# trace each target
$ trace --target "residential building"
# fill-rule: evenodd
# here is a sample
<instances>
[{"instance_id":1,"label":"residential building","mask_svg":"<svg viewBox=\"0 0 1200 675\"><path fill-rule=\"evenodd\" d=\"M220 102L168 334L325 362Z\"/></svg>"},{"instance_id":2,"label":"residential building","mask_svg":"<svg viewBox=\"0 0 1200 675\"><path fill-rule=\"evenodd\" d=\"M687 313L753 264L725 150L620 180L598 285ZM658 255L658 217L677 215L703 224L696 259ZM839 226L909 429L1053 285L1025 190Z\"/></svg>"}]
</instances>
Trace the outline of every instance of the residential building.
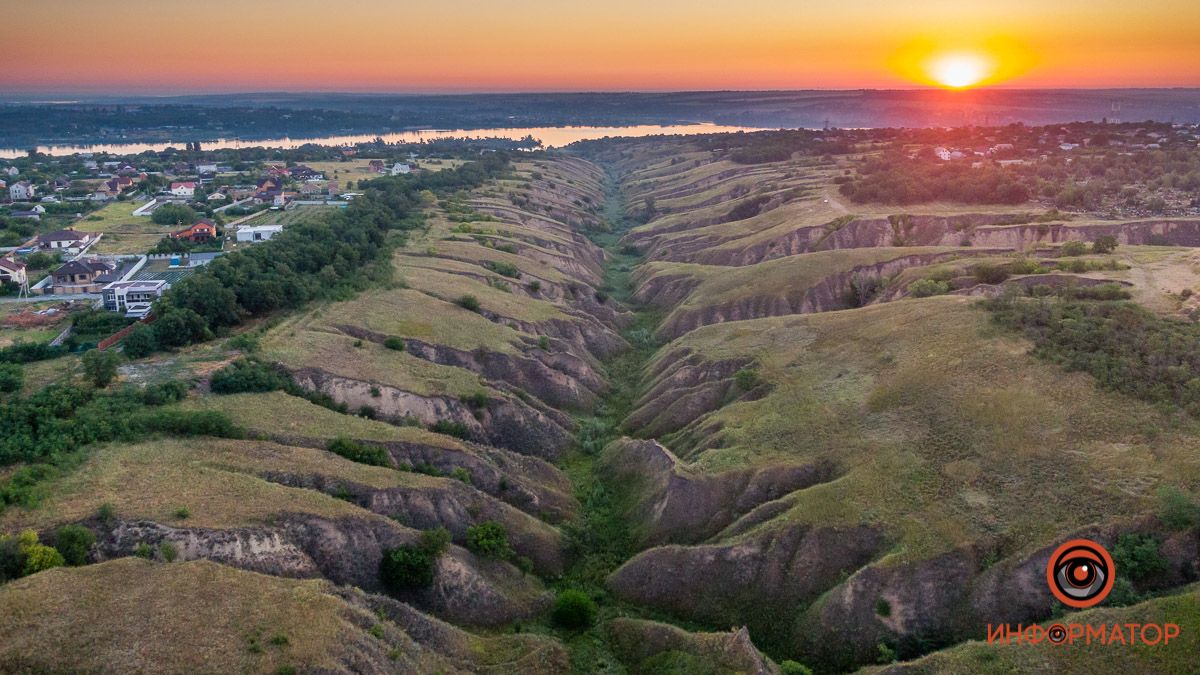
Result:
<instances>
[{"instance_id":1,"label":"residential building","mask_svg":"<svg viewBox=\"0 0 1200 675\"><path fill-rule=\"evenodd\" d=\"M219 169L218 164L213 163L196 164L196 172L201 175L212 175L218 173Z\"/></svg>"},{"instance_id":2,"label":"residential building","mask_svg":"<svg viewBox=\"0 0 1200 675\"><path fill-rule=\"evenodd\" d=\"M261 226L247 226L239 228L236 235L237 242L242 243L256 243L269 240L284 229L282 225L263 225Z\"/></svg>"},{"instance_id":3,"label":"residential building","mask_svg":"<svg viewBox=\"0 0 1200 675\"><path fill-rule=\"evenodd\" d=\"M98 260L74 260L66 263L52 273L53 280L52 293L59 294L99 293L103 286L114 279L106 279L104 276L114 271L114 265Z\"/></svg>"},{"instance_id":4,"label":"residential building","mask_svg":"<svg viewBox=\"0 0 1200 675\"><path fill-rule=\"evenodd\" d=\"M83 233L70 229L64 229L39 235L37 239L39 248L44 249L67 250L84 248L95 236L91 233Z\"/></svg>"},{"instance_id":5,"label":"residential building","mask_svg":"<svg viewBox=\"0 0 1200 675\"><path fill-rule=\"evenodd\" d=\"M104 305L107 310L117 312L125 312L135 305L151 304L158 298L170 287L166 280L115 281L104 286L102 292ZM134 309L140 310L141 306Z\"/></svg>"},{"instance_id":6,"label":"residential building","mask_svg":"<svg viewBox=\"0 0 1200 675\"><path fill-rule=\"evenodd\" d=\"M20 285L25 285L27 282L26 265L24 262L6 257L0 259L0 282L14 283Z\"/></svg>"},{"instance_id":7,"label":"residential building","mask_svg":"<svg viewBox=\"0 0 1200 675\"><path fill-rule=\"evenodd\" d=\"M397 162L393 166L391 169L391 174L392 176L409 174L412 170L410 164Z\"/></svg>"},{"instance_id":8,"label":"residential building","mask_svg":"<svg viewBox=\"0 0 1200 675\"><path fill-rule=\"evenodd\" d=\"M187 228L174 232L170 235L172 238L185 240L195 243L211 241L217 237L217 229L216 225L212 220L204 219L200 219L194 224Z\"/></svg>"},{"instance_id":9,"label":"residential building","mask_svg":"<svg viewBox=\"0 0 1200 675\"><path fill-rule=\"evenodd\" d=\"M383 160L369 160L369 169L374 172L379 173L383 173L385 170L385 165Z\"/></svg>"},{"instance_id":10,"label":"residential building","mask_svg":"<svg viewBox=\"0 0 1200 675\"><path fill-rule=\"evenodd\" d=\"M196 183L191 181L186 181L184 182L173 182L170 186L170 193L174 196L179 197L190 198L194 196L196 187Z\"/></svg>"},{"instance_id":11,"label":"residential building","mask_svg":"<svg viewBox=\"0 0 1200 675\"><path fill-rule=\"evenodd\" d=\"M15 166L11 166L5 169L5 173L9 176L15 176L19 174L19 170Z\"/></svg>"},{"instance_id":12,"label":"residential building","mask_svg":"<svg viewBox=\"0 0 1200 675\"><path fill-rule=\"evenodd\" d=\"M36 196L36 187L30 181L18 181L9 187L9 196L12 201L32 201Z\"/></svg>"}]
</instances>

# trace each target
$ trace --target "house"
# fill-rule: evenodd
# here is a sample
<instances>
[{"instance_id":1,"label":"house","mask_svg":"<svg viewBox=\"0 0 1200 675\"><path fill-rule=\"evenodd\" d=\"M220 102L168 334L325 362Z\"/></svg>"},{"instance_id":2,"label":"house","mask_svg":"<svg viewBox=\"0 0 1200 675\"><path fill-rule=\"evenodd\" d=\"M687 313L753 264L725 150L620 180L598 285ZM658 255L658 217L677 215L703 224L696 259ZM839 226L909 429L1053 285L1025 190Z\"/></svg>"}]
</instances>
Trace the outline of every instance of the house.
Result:
<instances>
[{"instance_id":1,"label":"house","mask_svg":"<svg viewBox=\"0 0 1200 675\"><path fill-rule=\"evenodd\" d=\"M299 191L301 195L310 196L325 193L326 189L325 187L316 182L306 182L299 187Z\"/></svg>"},{"instance_id":2,"label":"house","mask_svg":"<svg viewBox=\"0 0 1200 675\"><path fill-rule=\"evenodd\" d=\"M8 186L6 181L2 180L0 180L0 190L6 190Z\"/></svg>"},{"instance_id":3,"label":"house","mask_svg":"<svg viewBox=\"0 0 1200 675\"><path fill-rule=\"evenodd\" d=\"M32 201L36 196L36 188L30 181L19 181L9 187L9 196L12 201Z\"/></svg>"},{"instance_id":4,"label":"house","mask_svg":"<svg viewBox=\"0 0 1200 675\"><path fill-rule=\"evenodd\" d=\"M114 271L114 265L98 260L88 260L78 259L66 263L52 273L53 280L52 293L59 294L99 293L104 285L113 280L103 278L108 274Z\"/></svg>"},{"instance_id":5,"label":"house","mask_svg":"<svg viewBox=\"0 0 1200 675\"><path fill-rule=\"evenodd\" d=\"M8 257L0 259L0 282L11 283L21 285L27 284L26 263Z\"/></svg>"},{"instance_id":6,"label":"house","mask_svg":"<svg viewBox=\"0 0 1200 675\"><path fill-rule=\"evenodd\" d=\"M194 197L196 187L196 183L191 181L187 181L183 182L172 182L170 186L170 193L174 196L188 198Z\"/></svg>"},{"instance_id":7,"label":"house","mask_svg":"<svg viewBox=\"0 0 1200 675\"><path fill-rule=\"evenodd\" d=\"M45 250L49 249L69 251L82 249L91 243L96 235L92 233L83 233L70 229L65 229L39 235L37 239L39 248Z\"/></svg>"},{"instance_id":8,"label":"house","mask_svg":"<svg viewBox=\"0 0 1200 675\"><path fill-rule=\"evenodd\" d=\"M354 157L357 153L357 147L344 147L340 149L343 157Z\"/></svg>"},{"instance_id":9,"label":"house","mask_svg":"<svg viewBox=\"0 0 1200 675\"><path fill-rule=\"evenodd\" d=\"M219 169L218 164L213 163L196 164L196 172L201 175L212 175L218 173Z\"/></svg>"},{"instance_id":10,"label":"house","mask_svg":"<svg viewBox=\"0 0 1200 675\"><path fill-rule=\"evenodd\" d=\"M247 226L239 228L235 237L239 243L256 243L264 241L268 241L274 236L283 230L283 225L264 225L260 226Z\"/></svg>"},{"instance_id":11,"label":"house","mask_svg":"<svg viewBox=\"0 0 1200 675\"><path fill-rule=\"evenodd\" d=\"M272 196L272 205L278 207L284 207L297 196L297 193L292 191L282 191Z\"/></svg>"},{"instance_id":12,"label":"house","mask_svg":"<svg viewBox=\"0 0 1200 675\"><path fill-rule=\"evenodd\" d=\"M257 181L255 193L258 194L264 194L270 192L279 190L280 184L275 178L262 178Z\"/></svg>"},{"instance_id":13,"label":"house","mask_svg":"<svg viewBox=\"0 0 1200 675\"><path fill-rule=\"evenodd\" d=\"M32 209L26 210L12 211L9 215L16 218L28 218L40 221L41 216L46 212L46 208L40 205L35 205Z\"/></svg>"},{"instance_id":14,"label":"house","mask_svg":"<svg viewBox=\"0 0 1200 675\"><path fill-rule=\"evenodd\" d=\"M381 160L369 160L369 169L374 172L379 173L385 173L385 163Z\"/></svg>"},{"instance_id":15,"label":"house","mask_svg":"<svg viewBox=\"0 0 1200 675\"><path fill-rule=\"evenodd\" d=\"M19 170L14 166L11 166L5 169L5 173L9 176L15 176L19 174Z\"/></svg>"},{"instance_id":16,"label":"house","mask_svg":"<svg viewBox=\"0 0 1200 675\"><path fill-rule=\"evenodd\" d=\"M123 312L132 311L136 313L142 310L141 306L151 304L158 298L170 287L167 281L159 279L155 280L125 281L114 281L104 286L101 291L105 309L116 312Z\"/></svg>"},{"instance_id":17,"label":"house","mask_svg":"<svg viewBox=\"0 0 1200 675\"><path fill-rule=\"evenodd\" d=\"M287 176L291 174L291 171L285 166L276 164L268 167L268 175L276 177Z\"/></svg>"},{"instance_id":18,"label":"house","mask_svg":"<svg viewBox=\"0 0 1200 675\"><path fill-rule=\"evenodd\" d=\"M187 228L174 232L170 235L172 238L185 240L195 243L200 243L210 241L217 237L217 229L216 225L213 221L206 219L201 219Z\"/></svg>"},{"instance_id":19,"label":"house","mask_svg":"<svg viewBox=\"0 0 1200 675\"><path fill-rule=\"evenodd\" d=\"M307 181L322 178L323 174L305 165L299 165L291 167L290 171L293 178L299 181Z\"/></svg>"},{"instance_id":20,"label":"house","mask_svg":"<svg viewBox=\"0 0 1200 675\"><path fill-rule=\"evenodd\" d=\"M71 183L70 179L67 176L63 175L54 179L53 184L54 190L59 191L64 190L70 187Z\"/></svg>"},{"instance_id":21,"label":"house","mask_svg":"<svg viewBox=\"0 0 1200 675\"><path fill-rule=\"evenodd\" d=\"M220 192L213 192L207 197L207 201L221 201L227 199L227 197L224 193Z\"/></svg>"},{"instance_id":22,"label":"house","mask_svg":"<svg viewBox=\"0 0 1200 675\"><path fill-rule=\"evenodd\" d=\"M949 161L951 158L951 151L944 147L938 147L934 149L934 153L939 160L945 161Z\"/></svg>"},{"instance_id":23,"label":"house","mask_svg":"<svg viewBox=\"0 0 1200 675\"><path fill-rule=\"evenodd\" d=\"M396 162L391 169L391 175L393 176L409 174L412 170L410 164Z\"/></svg>"},{"instance_id":24,"label":"house","mask_svg":"<svg viewBox=\"0 0 1200 675\"><path fill-rule=\"evenodd\" d=\"M102 191L107 192L114 196L118 195L125 190L133 187L134 183L133 179L127 176L118 176L106 181L103 185Z\"/></svg>"}]
</instances>

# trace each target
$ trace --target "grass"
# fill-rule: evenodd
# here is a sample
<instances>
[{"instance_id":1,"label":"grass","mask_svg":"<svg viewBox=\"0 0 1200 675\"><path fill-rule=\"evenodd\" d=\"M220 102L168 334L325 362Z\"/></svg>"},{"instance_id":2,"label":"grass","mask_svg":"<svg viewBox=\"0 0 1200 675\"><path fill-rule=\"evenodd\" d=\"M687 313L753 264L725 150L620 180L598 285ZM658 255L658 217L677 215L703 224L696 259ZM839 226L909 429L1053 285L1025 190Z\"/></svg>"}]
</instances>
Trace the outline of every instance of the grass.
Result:
<instances>
[{"instance_id":1,"label":"grass","mask_svg":"<svg viewBox=\"0 0 1200 675\"><path fill-rule=\"evenodd\" d=\"M193 397L179 404L182 408L192 410L214 410L227 414L236 425L255 433L273 436L293 436L302 438L329 439L344 437L360 440L387 442L407 442L454 450L465 450L466 446L452 438L411 426L397 426L352 415L342 414L314 404L306 400L280 392Z\"/></svg>"},{"instance_id":2,"label":"grass","mask_svg":"<svg viewBox=\"0 0 1200 675\"><path fill-rule=\"evenodd\" d=\"M1119 643L1111 645L1076 643L1067 646L1000 644L989 645L981 639L944 650L906 664L905 671L923 675L943 673L968 673L982 675L1022 672L1047 672L1081 675L1108 672L1171 673L1194 672L1195 656L1200 647L1200 637L1194 627L1200 612L1200 591L1194 586L1179 594L1150 600L1131 607L1090 609L1070 616L1070 623L1111 626L1117 624L1175 623L1181 627L1180 635L1168 644L1127 646ZM863 673L879 673L882 668L867 668ZM1153 638L1155 634L1152 629L1147 636ZM1042 623L1045 628L1055 622Z\"/></svg>"},{"instance_id":3,"label":"grass","mask_svg":"<svg viewBox=\"0 0 1200 675\"><path fill-rule=\"evenodd\" d=\"M260 212L263 214L247 224L256 226L265 225L281 225L286 226L299 223L306 223L319 221L329 217L341 208L334 206L298 206L290 209L275 211L270 209Z\"/></svg>"},{"instance_id":4,"label":"grass","mask_svg":"<svg viewBox=\"0 0 1200 675\"><path fill-rule=\"evenodd\" d=\"M322 450L286 446L268 442L207 439L161 440L129 445L109 445L96 448L81 467L48 485L49 495L36 510L9 508L0 518L0 530L13 531L29 527L40 528L84 520L94 515L102 504L111 504L119 518L173 522L180 503L189 507L188 525L197 527L226 528L268 523L279 514L300 512L331 518L346 516L382 518L346 502L313 490L287 487L257 477L260 472L273 471L304 475L322 475L378 487L431 484L439 479L355 463Z\"/></svg>"},{"instance_id":5,"label":"grass","mask_svg":"<svg viewBox=\"0 0 1200 675\"><path fill-rule=\"evenodd\" d=\"M158 564L135 558L125 558L86 567L55 569L12 582L0 590L0 671L77 672L275 672L285 665L307 670L341 670L355 644L364 642L364 633L352 608L324 581L284 579L248 572L205 561ZM286 635L286 644L272 644L268 636ZM259 633L263 644L259 649L247 648ZM192 598L183 612L179 604L181 598Z\"/></svg>"},{"instance_id":6,"label":"grass","mask_svg":"<svg viewBox=\"0 0 1200 675\"><path fill-rule=\"evenodd\" d=\"M126 202L112 202L75 224L77 230L88 232L103 232L104 236L89 252L100 254L141 254L154 247L161 238L178 228L154 224L149 216L133 216L131 212L144 205L144 202L124 201ZM88 220L92 216L98 216L101 220Z\"/></svg>"},{"instance_id":7,"label":"grass","mask_svg":"<svg viewBox=\"0 0 1200 675\"><path fill-rule=\"evenodd\" d=\"M945 296L841 312L744 321L698 329L671 345L695 349L711 360L753 356L760 364L759 375L774 387L764 399L731 404L705 417L697 429L714 428L716 436L687 430L667 439L677 453L691 457L694 469L711 471L783 461L806 463L828 458L845 472L838 480L799 492L783 520L826 526L867 523L880 525L895 537L897 559L922 558L999 533L1024 551L1087 523L1153 509L1153 490L1160 484L1194 485L1200 474L1188 451L1197 424L1125 397L1098 390L1090 376L1065 373L1026 354L1029 344L990 327L987 313L962 298ZM701 439L712 449L688 453Z\"/></svg>"}]
</instances>

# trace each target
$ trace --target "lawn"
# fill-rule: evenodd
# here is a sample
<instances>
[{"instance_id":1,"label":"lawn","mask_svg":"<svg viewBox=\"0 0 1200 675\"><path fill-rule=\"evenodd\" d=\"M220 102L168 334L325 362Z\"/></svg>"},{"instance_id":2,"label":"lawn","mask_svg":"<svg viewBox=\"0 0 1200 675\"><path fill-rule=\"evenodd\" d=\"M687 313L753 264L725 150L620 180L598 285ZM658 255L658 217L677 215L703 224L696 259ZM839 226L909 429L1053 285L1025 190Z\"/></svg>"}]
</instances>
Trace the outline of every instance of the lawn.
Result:
<instances>
[{"instance_id":1,"label":"lawn","mask_svg":"<svg viewBox=\"0 0 1200 675\"><path fill-rule=\"evenodd\" d=\"M88 232L102 232L105 236L89 251L99 254L143 254L155 246L162 237L174 231L174 227L157 225L147 216L133 216L132 211L145 204L144 202L124 201L114 201L75 224L77 230Z\"/></svg>"}]
</instances>

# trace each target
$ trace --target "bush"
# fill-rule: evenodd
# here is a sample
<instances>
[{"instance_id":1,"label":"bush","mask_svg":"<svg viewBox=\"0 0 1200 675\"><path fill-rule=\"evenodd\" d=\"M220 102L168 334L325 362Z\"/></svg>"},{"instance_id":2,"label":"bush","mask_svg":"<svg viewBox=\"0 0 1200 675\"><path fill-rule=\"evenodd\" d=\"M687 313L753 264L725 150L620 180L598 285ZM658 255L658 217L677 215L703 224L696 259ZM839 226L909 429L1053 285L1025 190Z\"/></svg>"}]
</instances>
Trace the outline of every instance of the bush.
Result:
<instances>
[{"instance_id":1,"label":"bush","mask_svg":"<svg viewBox=\"0 0 1200 675\"><path fill-rule=\"evenodd\" d=\"M401 337L391 336L384 340L383 344L385 348L397 351L405 351L405 342Z\"/></svg>"},{"instance_id":2,"label":"bush","mask_svg":"<svg viewBox=\"0 0 1200 675\"><path fill-rule=\"evenodd\" d=\"M190 517L190 510L186 507L178 507L172 514L174 518L179 519L186 519Z\"/></svg>"},{"instance_id":3,"label":"bush","mask_svg":"<svg viewBox=\"0 0 1200 675\"><path fill-rule=\"evenodd\" d=\"M736 386L743 391L750 391L759 385L762 381L756 368L750 367L745 367L736 372L734 377Z\"/></svg>"},{"instance_id":4,"label":"bush","mask_svg":"<svg viewBox=\"0 0 1200 675\"><path fill-rule=\"evenodd\" d=\"M439 555L446 550L451 541L451 533L444 527L438 527L422 531L421 538L420 548L425 551L435 556Z\"/></svg>"},{"instance_id":5,"label":"bush","mask_svg":"<svg viewBox=\"0 0 1200 675\"><path fill-rule=\"evenodd\" d=\"M1158 517L1164 526L1172 530L1186 530L1200 525L1200 507L1186 494L1174 486L1163 486L1156 491L1159 502Z\"/></svg>"},{"instance_id":6,"label":"bush","mask_svg":"<svg viewBox=\"0 0 1200 675\"><path fill-rule=\"evenodd\" d=\"M431 431L456 437L462 439L469 439L470 433L466 426L459 422L444 420L439 420L429 427Z\"/></svg>"},{"instance_id":7,"label":"bush","mask_svg":"<svg viewBox=\"0 0 1200 675\"><path fill-rule=\"evenodd\" d=\"M794 660L785 660L779 663L781 675L812 675L812 670L806 666Z\"/></svg>"},{"instance_id":8,"label":"bush","mask_svg":"<svg viewBox=\"0 0 1200 675\"><path fill-rule=\"evenodd\" d=\"M484 557L506 560L513 556L514 552L508 541L506 530L501 523L494 521L486 521L477 525L469 527L466 534L466 547L471 551Z\"/></svg>"},{"instance_id":9,"label":"bush","mask_svg":"<svg viewBox=\"0 0 1200 675\"><path fill-rule=\"evenodd\" d=\"M1162 572L1168 568L1168 561L1159 551L1160 542L1151 535L1129 533L1120 535L1112 551L1112 558L1117 571L1132 581L1137 582Z\"/></svg>"},{"instance_id":10,"label":"bush","mask_svg":"<svg viewBox=\"0 0 1200 675\"><path fill-rule=\"evenodd\" d=\"M10 393L18 391L22 388L24 381L24 373L22 369L19 365L13 364L0 363L0 392L6 393Z\"/></svg>"},{"instance_id":11,"label":"bush","mask_svg":"<svg viewBox=\"0 0 1200 675\"><path fill-rule=\"evenodd\" d=\"M156 208L151 215L151 220L156 224L160 225L173 226L177 225L182 226L190 225L196 222L197 216L196 212L187 206L169 203Z\"/></svg>"},{"instance_id":12,"label":"bush","mask_svg":"<svg viewBox=\"0 0 1200 675\"><path fill-rule=\"evenodd\" d=\"M402 546L397 548L385 550L380 565L380 579L389 590L400 592L427 587L432 584L434 576L434 557L427 552L413 546Z\"/></svg>"},{"instance_id":13,"label":"bush","mask_svg":"<svg viewBox=\"0 0 1200 675\"><path fill-rule=\"evenodd\" d=\"M352 461L375 466L391 466L390 455L384 447L362 443L345 437L339 437L328 442L327 450Z\"/></svg>"},{"instance_id":14,"label":"bush","mask_svg":"<svg viewBox=\"0 0 1200 675\"><path fill-rule=\"evenodd\" d=\"M158 350L159 345L153 328L145 324L138 324L125 338L122 343L124 354L131 359L136 359L146 357Z\"/></svg>"},{"instance_id":15,"label":"bush","mask_svg":"<svg viewBox=\"0 0 1200 675\"><path fill-rule=\"evenodd\" d=\"M1113 252L1117 248L1118 244L1116 237L1110 235L1106 235L1097 238L1092 245L1092 252L1098 254L1105 254Z\"/></svg>"},{"instance_id":16,"label":"bush","mask_svg":"<svg viewBox=\"0 0 1200 675\"><path fill-rule=\"evenodd\" d=\"M1083 255L1087 253L1087 245L1082 241L1067 241L1060 246L1058 253L1060 257L1073 257Z\"/></svg>"},{"instance_id":17,"label":"bush","mask_svg":"<svg viewBox=\"0 0 1200 675\"><path fill-rule=\"evenodd\" d=\"M555 624L567 629L578 630L587 628L594 622L597 611L596 604L588 595L581 591L572 589L560 592L555 601L552 612L552 618Z\"/></svg>"},{"instance_id":18,"label":"bush","mask_svg":"<svg viewBox=\"0 0 1200 675\"><path fill-rule=\"evenodd\" d=\"M891 614L891 608L890 604L886 599L881 597L877 601L875 608L876 614L882 617L889 617Z\"/></svg>"},{"instance_id":19,"label":"bush","mask_svg":"<svg viewBox=\"0 0 1200 675\"><path fill-rule=\"evenodd\" d=\"M83 355L82 362L85 376L96 388L104 388L116 378L119 357L115 352L95 350L90 350Z\"/></svg>"},{"instance_id":20,"label":"bush","mask_svg":"<svg viewBox=\"0 0 1200 675\"><path fill-rule=\"evenodd\" d=\"M974 267L972 271L975 278L979 283L986 284L998 284L1006 280L1010 274L1004 267L990 264L979 264Z\"/></svg>"},{"instance_id":21,"label":"bush","mask_svg":"<svg viewBox=\"0 0 1200 675\"><path fill-rule=\"evenodd\" d=\"M63 566L65 562L63 556L54 548L40 544L34 544L26 548L24 566L22 572L23 576L34 574L51 568Z\"/></svg>"},{"instance_id":22,"label":"bush","mask_svg":"<svg viewBox=\"0 0 1200 675\"><path fill-rule=\"evenodd\" d=\"M908 289L909 293L914 297L919 298L929 297L948 293L950 290L950 286L947 282L930 279L920 279L909 284Z\"/></svg>"},{"instance_id":23,"label":"bush","mask_svg":"<svg viewBox=\"0 0 1200 675\"><path fill-rule=\"evenodd\" d=\"M159 546L159 553L163 560L168 563L174 562L178 556L178 551L176 546L172 543L168 541L162 541Z\"/></svg>"},{"instance_id":24,"label":"bush","mask_svg":"<svg viewBox=\"0 0 1200 675\"><path fill-rule=\"evenodd\" d=\"M211 389L216 394L229 394L245 392L266 392L286 389L291 382L286 376L270 365L256 359L244 358L234 361L224 368L214 373L211 380Z\"/></svg>"},{"instance_id":25,"label":"bush","mask_svg":"<svg viewBox=\"0 0 1200 675\"><path fill-rule=\"evenodd\" d=\"M463 295L455 302L461 307L473 312L479 312L481 307L479 300L474 295Z\"/></svg>"},{"instance_id":26,"label":"bush","mask_svg":"<svg viewBox=\"0 0 1200 675\"><path fill-rule=\"evenodd\" d=\"M67 565L74 566L86 565L88 553L95 541L95 536L88 528L73 524L64 526L58 529L55 536L55 547Z\"/></svg>"}]
</instances>

